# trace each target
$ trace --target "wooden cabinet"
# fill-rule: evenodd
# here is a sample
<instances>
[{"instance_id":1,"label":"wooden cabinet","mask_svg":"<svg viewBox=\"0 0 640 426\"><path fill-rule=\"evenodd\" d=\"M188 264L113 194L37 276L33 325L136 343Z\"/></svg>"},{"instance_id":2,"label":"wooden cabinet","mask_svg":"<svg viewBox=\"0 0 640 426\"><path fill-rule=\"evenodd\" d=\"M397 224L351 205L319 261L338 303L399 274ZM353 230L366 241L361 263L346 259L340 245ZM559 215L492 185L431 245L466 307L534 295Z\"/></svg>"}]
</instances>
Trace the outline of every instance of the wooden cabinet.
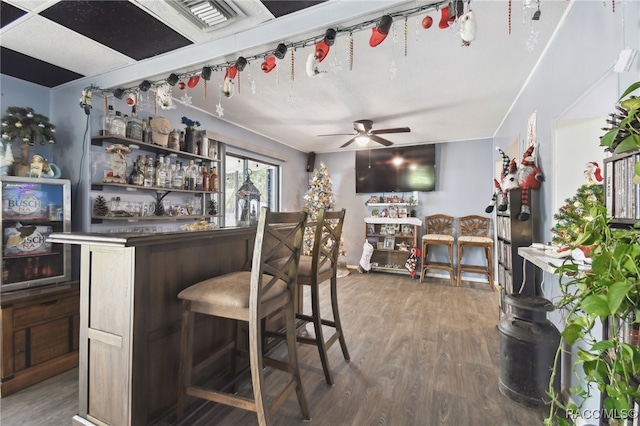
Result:
<instances>
[{"instance_id":1,"label":"wooden cabinet","mask_svg":"<svg viewBox=\"0 0 640 426\"><path fill-rule=\"evenodd\" d=\"M78 366L79 318L79 286L77 282L3 295L0 307L2 343L1 348L2 361L0 367L0 396L4 397L74 367Z\"/></svg>"},{"instance_id":2,"label":"wooden cabinet","mask_svg":"<svg viewBox=\"0 0 640 426\"><path fill-rule=\"evenodd\" d=\"M139 224L151 232L179 230L178 220L183 224L187 221L204 221L218 227L224 225L223 199L224 183L221 177L224 176L223 163L219 158L224 158L224 143L212 141L210 155L206 156L180 151L141 141L115 136L97 136L92 138L91 203L91 212L92 231L103 231L118 226L140 227ZM134 185L128 183L108 181L109 164L106 149L115 144L122 144L132 151L125 156L127 163L127 177L130 173L134 162L139 156L145 157L148 155L153 162L159 155L172 164L181 162L185 167L192 159L196 166L206 165L210 172L215 166L218 177L218 190L189 189ZM99 195L106 201L109 212L105 215L96 215L93 208ZM153 213L160 202L163 207L164 214ZM169 224L166 229L156 229L155 224ZM205 130L202 136L206 137Z\"/></svg>"},{"instance_id":3,"label":"wooden cabinet","mask_svg":"<svg viewBox=\"0 0 640 426\"><path fill-rule=\"evenodd\" d=\"M409 256L411 247L418 246L418 238L419 228L422 224L420 219L413 217L398 218L368 217L365 220L365 233L367 241L373 245L374 251L371 258L372 270L391 272L403 273L410 274L405 265Z\"/></svg>"},{"instance_id":4,"label":"wooden cabinet","mask_svg":"<svg viewBox=\"0 0 640 426\"><path fill-rule=\"evenodd\" d=\"M607 215L612 217L611 224L615 226L626 225L632 225L640 219L640 185L633 183L633 177L635 173L635 167L636 163L640 162L640 149L627 152L621 153L611 157L604 159L605 171L605 203L607 210Z\"/></svg>"},{"instance_id":5,"label":"wooden cabinet","mask_svg":"<svg viewBox=\"0 0 640 426\"><path fill-rule=\"evenodd\" d=\"M535 208L537 204L537 190L530 191L529 202L532 213L530 218L526 222L516 219L521 208L521 189L514 189L509 192L509 207L506 212L496 212L496 242L498 282L501 296L499 300L503 300L505 294L519 293L530 295L536 295L535 269L531 263L525 262L523 258L518 255L518 247L528 247L533 243L538 220Z\"/></svg>"}]
</instances>

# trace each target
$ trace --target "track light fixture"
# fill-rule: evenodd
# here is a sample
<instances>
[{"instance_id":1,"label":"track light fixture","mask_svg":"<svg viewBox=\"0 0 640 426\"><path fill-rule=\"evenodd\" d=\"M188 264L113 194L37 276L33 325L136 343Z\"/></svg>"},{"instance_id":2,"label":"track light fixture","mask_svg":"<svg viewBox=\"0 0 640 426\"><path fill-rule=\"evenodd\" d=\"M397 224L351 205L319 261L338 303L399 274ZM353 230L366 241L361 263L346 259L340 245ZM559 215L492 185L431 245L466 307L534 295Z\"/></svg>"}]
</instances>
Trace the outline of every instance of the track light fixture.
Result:
<instances>
[{"instance_id":1,"label":"track light fixture","mask_svg":"<svg viewBox=\"0 0 640 426\"><path fill-rule=\"evenodd\" d=\"M324 39L325 43L329 46L333 46L334 43L336 38L336 30L332 28L330 28L326 30Z\"/></svg>"},{"instance_id":2,"label":"track light fixture","mask_svg":"<svg viewBox=\"0 0 640 426\"><path fill-rule=\"evenodd\" d=\"M149 90L151 86L151 83L147 80L145 80L141 82L139 86L140 91L145 92Z\"/></svg>"},{"instance_id":3,"label":"track light fixture","mask_svg":"<svg viewBox=\"0 0 640 426\"><path fill-rule=\"evenodd\" d=\"M124 89L120 88L118 88L113 91L114 98L115 97L118 99L122 99L124 95Z\"/></svg>"},{"instance_id":4,"label":"track light fixture","mask_svg":"<svg viewBox=\"0 0 640 426\"><path fill-rule=\"evenodd\" d=\"M210 80L212 72L212 71L211 67L205 66L204 68L203 66L201 73L201 77L205 80Z\"/></svg>"},{"instance_id":5,"label":"track light fixture","mask_svg":"<svg viewBox=\"0 0 640 426\"><path fill-rule=\"evenodd\" d=\"M283 59L285 56L287 52L287 47L285 44L281 43L277 46L277 47L274 53L274 56L279 59Z\"/></svg>"},{"instance_id":6,"label":"track light fixture","mask_svg":"<svg viewBox=\"0 0 640 426\"><path fill-rule=\"evenodd\" d=\"M240 56L236 61L235 65L238 71L242 72L246 66L247 65L247 61L244 57Z\"/></svg>"},{"instance_id":7,"label":"track light fixture","mask_svg":"<svg viewBox=\"0 0 640 426\"><path fill-rule=\"evenodd\" d=\"M167 83L171 86L175 86L175 85L179 80L179 76L172 72L166 80Z\"/></svg>"}]
</instances>

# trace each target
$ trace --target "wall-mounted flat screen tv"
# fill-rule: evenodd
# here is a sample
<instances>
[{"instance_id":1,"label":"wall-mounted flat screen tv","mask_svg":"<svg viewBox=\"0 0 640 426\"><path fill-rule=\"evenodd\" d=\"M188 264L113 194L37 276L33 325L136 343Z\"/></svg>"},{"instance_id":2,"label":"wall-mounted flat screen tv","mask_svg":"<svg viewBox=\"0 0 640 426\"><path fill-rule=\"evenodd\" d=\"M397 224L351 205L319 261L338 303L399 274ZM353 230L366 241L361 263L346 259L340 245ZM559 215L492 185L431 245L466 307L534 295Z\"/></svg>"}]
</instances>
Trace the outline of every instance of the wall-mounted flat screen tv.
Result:
<instances>
[{"instance_id":1,"label":"wall-mounted flat screen tv","mask_svg":"<svg viewBox=\"0 0 640 426\"><path fill-rule=\"evenodd\" d=\"M389 148L356 151L356 193L390 192L434 191L436 182L436 157L434 143L414 146L401 146Z\"/></svg>"}]
</instances>

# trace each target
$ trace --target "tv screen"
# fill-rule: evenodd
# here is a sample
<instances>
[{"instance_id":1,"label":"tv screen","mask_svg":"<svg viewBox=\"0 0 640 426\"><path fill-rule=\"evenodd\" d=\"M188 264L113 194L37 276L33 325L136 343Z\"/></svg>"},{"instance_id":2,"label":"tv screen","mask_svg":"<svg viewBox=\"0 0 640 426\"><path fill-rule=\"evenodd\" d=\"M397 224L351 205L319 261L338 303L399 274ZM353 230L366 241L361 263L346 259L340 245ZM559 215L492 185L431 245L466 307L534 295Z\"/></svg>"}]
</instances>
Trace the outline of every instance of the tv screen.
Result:
<instances>
[{"instance_id":1,"label":"tv screen","mask_svg":"<svg viewBox=\"0 0 640 426\"><path fill-rule=\"evenodd\" d=\"M356 151L356 193L390 192L435 191L435 144L430 144L412 146L401 146L390 148Z\"/></svg>"}]
</instances>

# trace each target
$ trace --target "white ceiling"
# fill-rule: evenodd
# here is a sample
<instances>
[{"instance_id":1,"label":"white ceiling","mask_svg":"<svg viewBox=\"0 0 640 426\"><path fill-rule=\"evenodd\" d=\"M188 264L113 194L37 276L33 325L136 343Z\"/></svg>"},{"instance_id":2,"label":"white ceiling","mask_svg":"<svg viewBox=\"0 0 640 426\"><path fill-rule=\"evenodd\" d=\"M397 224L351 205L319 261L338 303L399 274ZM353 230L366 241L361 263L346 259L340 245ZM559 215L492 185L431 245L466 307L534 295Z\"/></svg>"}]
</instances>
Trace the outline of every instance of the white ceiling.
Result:
<instances>
[{"instance_id":1,"label":"white ceiling","mask_svg":"<svg viewBox=\"0 0 640 426\"><path fill-rule=\"evenodd\" d=\"M508 30L509 2L493 0L474 0L464 6L473 10L478 27L476 39L467 47L462 46L458 22L446 29L439 29L440 11L428 12L435 22L431 28L424 29L419 25L427 12L407 17L405 44L405 19L397 17L388 38L376 48L369 47L370 26L353 34L353 69L349 70L349 34L340 34L320 68L327 72L310 79L305 72L306 59L313 51L312 45L295 49L294 76L291 80L291 49L273 72L266 74L260 70L261 59L252 61L239 76L234 97L226 98L219 94L218 86L222 84L223 72L215 72L208 83L207 98L203 97L203 83L184 92L173 87L174 102L179 103L185 95L190 96L193 107L217 117L216 107L219 103L223 109L222 119L305 152L335 152L350 136L316 136L320 134L353 133L353 120L368 119L374 120L373 129L409 126L411 133L382 135L398 145L408 145L489 138L493 136L531 73L570 3L564 0L542 0L540 21L530 20L537 4L528 7L523 1L513 1L511 7L511 35ZM384 0L334 0L274 19L259 1L236 1L250 16L239 27L229 26L223 32L199 37L186 31L179 32L198 44L148 60L137 62L81 36L77 37L53 23L42 24L40 16L29 16L17 25L10 25L0 33L2 45L46 60L85 75L111 73L114 86L136 87L144 77L153 81L164 78L171 72L183 73L234 60L239 56L251 57L272 51L280 41L288 44L311 38L321 39L327 27L342 28L433 2L418 1L404 2ZM189 25L162 1L137 0L159 19L178 29ZM11 0L12 4L36 10L51 2L43 1ZM185 55L191 55L193 62L185 66ZM67 41L61 50L59 40ZM357 149L353 144L344 150ZM111 21L101 25L118 25ZM132 75L139 76L139 80L131 80Z\"/></svg>"}]
</instances>

